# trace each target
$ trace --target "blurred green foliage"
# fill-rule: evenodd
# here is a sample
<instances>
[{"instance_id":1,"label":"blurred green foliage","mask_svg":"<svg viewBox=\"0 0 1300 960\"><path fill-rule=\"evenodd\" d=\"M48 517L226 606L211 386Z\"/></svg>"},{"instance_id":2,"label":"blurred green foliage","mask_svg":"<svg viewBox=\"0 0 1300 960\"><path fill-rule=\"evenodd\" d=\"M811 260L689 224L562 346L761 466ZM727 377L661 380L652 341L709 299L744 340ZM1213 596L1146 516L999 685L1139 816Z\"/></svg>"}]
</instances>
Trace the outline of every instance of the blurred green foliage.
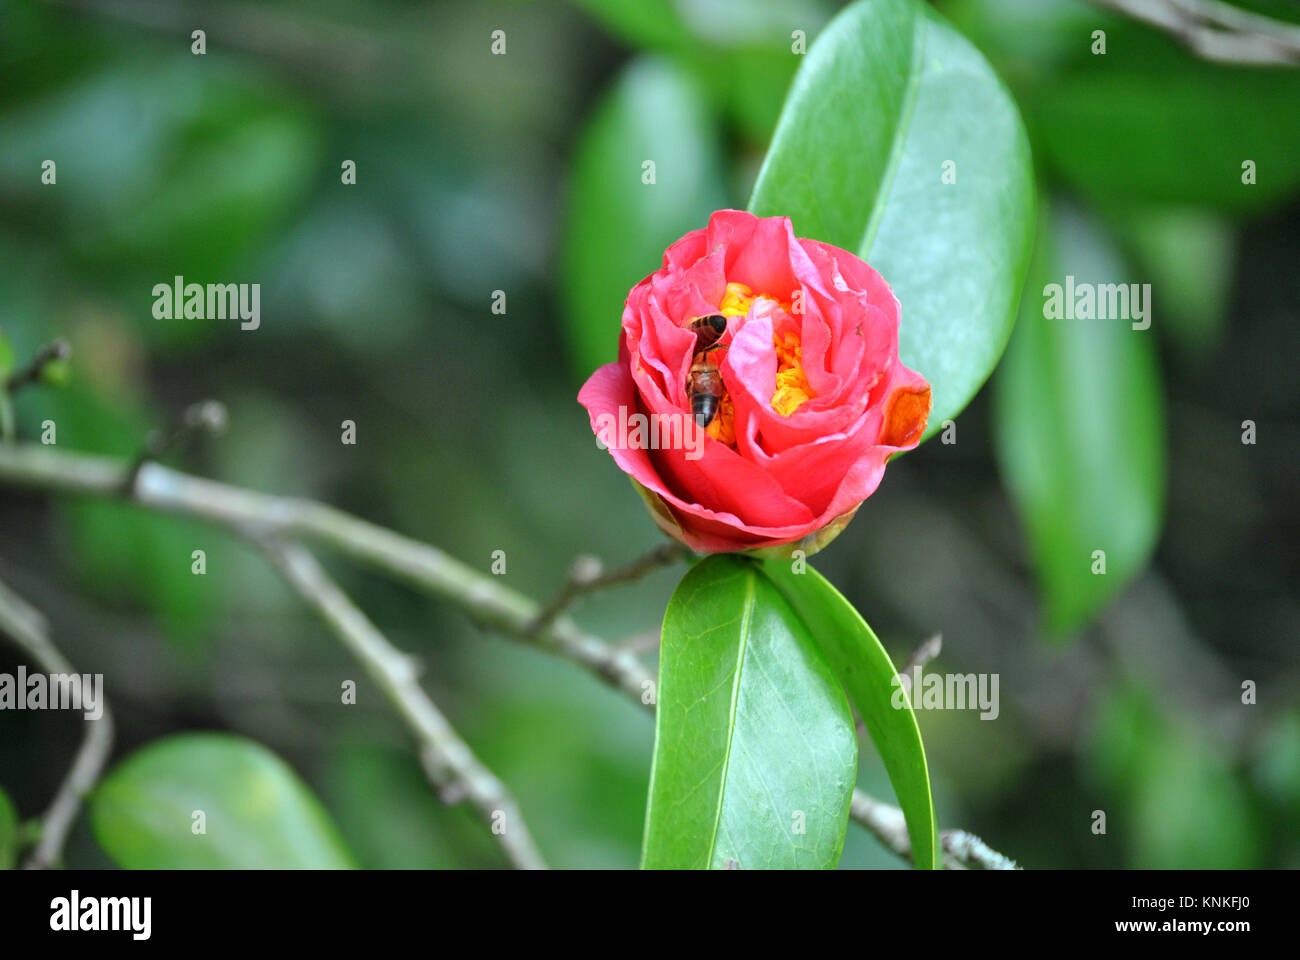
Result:
<instances>
[{"instance_id":1,"label":"blurred green foliage","mask_svg":"<svg viewBox=\"0 0 1300 960\"><path fill-rule=\"evenodd\" d=\"M1104 234L1074 211L1059 208L1045 214L1037 265L1032 271L1014 337L997 379L995 422L998 455L1009 486L1023 514L1041 585L1047 627L1061 633L1078 629L1144 568L1156 543L1162 510L1164 470L1162 399L1153 339L1124 318L1067 320L1046 317L1041 293L1050 283L1063 284L1068 273L1076 285L1124 282L1122 265Z\"/></svg>"},{"instance_id":2,"label":"blurred green foliage","mask_svg":"<svg viewBox=\"0 0 1300 960\"><path fill-rule=\"evenodd\" d=\"M17 367L57 335L74 347L66 386L32 385L15 398L18 434L30 442L53 419L61 447L127 456L198 398L217 397L231 409L229 432L174 453L176 466L258 489L317 497L433 543L486 571L494 549L508 553L510 586L542 598L577 552L627 560L658 540L622 476L595 447L574 384L615 349L622 290L658 266L663 243L748 196L796 66L791 31L815 38L837 4L667 0L655 4L531 2L205 4L208 54L194 57L184 10L156 4L142 23L111 2L83 9L11 0L0 13L0 343ZM1041 410L1015 410L1066 485L1018 520L1008 494L1027 478L994 462L993 419L1027 371L1016 342L993 407L982 393L962 415L955 446L933 440L901 461L818 565L872 624L897 662L932 631L946 635L938 670L1000 672L1004 707L996 723L953 712L921 715L941 827L967 827L1028 866L1300 866L1300 726L1294 637L1300 636L1297 381L1297 74L1206 65L1164 36L1078 0L955 0L936 4L989 58L1021 108L1042 188L1112 259L1113 280L1154 283L1153 328L1098 347L1102 331L1029 330L1025 358L1051 347L1057 385L1083 380L1100 430L1067 434ZM363 678L356 707L339 708L339 683L360 673L252 552L207 529L113 505L35 497L0 490L0 577L49 615L56 639L80 670L103 672L120 731L114 760L196 728L253 739L286 760L295 775L264 758L250 767L314 809L319 795L342 836L319 847L364 866L501 866L500 854L475 817L430 795L403 730ZM426 663L425 685L479 754L513 789L547 858L558 867L632 867L638 859L653 737L648 715L573 666L485 635L456 611L345 568L338 577L394 641ZM0 718L0 779L24 818L46 808L78 743L81 719L8 712ZM151 286L180 274L195 282L261 282L263 327L152 318ZM590 631L616 642L656 630L679 570L590 599L577 614ZM1110 497L1129 512L1134 550L1099 583L1054 576L1045 598L1033 585L1111 519ZM70 866L146 863L160 852L146 822L98 840L84 817L67 852ZM841 866L898 866L862 830L850 830ZM1045 650L1039 625L1044 604L1078 625L1079 643ZM653 206L635 191L645 150L662 155ZM858 783L885 798L889 782L872 751L863 750ZM1242 679L1259 682L1259 704L1240 705ZM357 446L338 443L342 419L357 421ZM491 57L489 35L508 32L509 54ZM1107 810L1108 835L1091 834L1089 813ZM1258 422L1258 446L1239 443L1244 419ZM1107 55L1091 55L1092 30L1107 30ZM57 160L57 185L41 184L43 160ZM191 574L192 550L207 551L207 574ZM489 312L493 290L508 293L507 314ZM1257 184L1241 184L1242 160L1256 160ZM1084 273L1062 243L1058 270ZM341 184L340 164L357 161L357 184ZM13 670L19 655L0 644L0 670ZM601 256L575 267L575 250Z\"/></svg>"},{"instance_id":3,"label":"blurred green foliage","mask_svg":"<svg viewBox=\"0 0 1300 960\"><path fill-rule=\"evenodd\" d=\"M1109 825L1107 830L1122 829L1134 838L1126 866L1144 869L1242 869L1258 863L1264 841L1256 799L1220 750L1210 750L1202 738L1179 727L1140 688L1115 692L1100 703L1090 752L1096 778L1108 795L1118 800L1129 822Z\"/></svg>"},{"instance_id":4,"label":"blurred green foliage","mask_svg":"<svg viewBox=\"0 0 1300 960\"><path fill-rule=\"evenodd\" d=\"M1197 204L1232 212L1258 212L1292 195L1300 184L1300 126L1285 121L1300 100L1300 72L1279 68L1243 68L1210 63L1192 56L1171 37L1083 0L950 0L939 5L1001 69L1027 118L1038 158L1062 180L1104 207L1134 203ZM1255 163L1257 179L1252 189L1242 189L1243 161ZM1104 31L1105 53L1094 52L1094 31Z\"/></svg>"},{"instance_id":5,"label":"blurred green foliage","mask_svg":"<svg viewBox=\"0 0 1300 960\"><path fill-rule=\"evenodd\" d=\"M617 79L589 123L573 161L563 263L566 317L570 326L571 353L579 378L617 356L617 336L610 337L610 319L621 317L623 302L630 287L658 267L666 246L700 224L702 213L723 207L722 166L715 121L693 79L670 63L651 59L636 60Z\"/></svg>"}]
</instances>

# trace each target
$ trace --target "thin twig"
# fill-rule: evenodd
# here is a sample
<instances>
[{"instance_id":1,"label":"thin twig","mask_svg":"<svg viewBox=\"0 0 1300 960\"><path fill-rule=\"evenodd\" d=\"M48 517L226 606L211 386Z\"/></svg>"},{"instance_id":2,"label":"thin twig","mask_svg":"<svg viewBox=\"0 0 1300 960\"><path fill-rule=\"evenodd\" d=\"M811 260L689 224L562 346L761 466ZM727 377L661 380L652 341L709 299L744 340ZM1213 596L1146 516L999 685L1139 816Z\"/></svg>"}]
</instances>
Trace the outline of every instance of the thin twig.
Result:
<instances>
[{"instance_id":1,"label":"thin twig","mask_svg":"<svg viewBox=\"0 0 1300 960\"><path fill-rule=\"evenodd\" d=\"M85 717L85 734L72 764L41 821L38 840L24 867L30 869L48 869L61 861L63 849L84 797L92 790L99 779L111 750L113 739L113 720L101 691L101 712L97 718ZM72 675L76 671L50 639L44 617L0 581L0 632L6 633L46 671L52 674Z\"/></svg>"},{"instance_id":2,"label":"thin twig","mask_svg":"<svg viewBox=\"0 0 1300 960\"><path fill-rule=\"evenodd\" d=\"M123 481L123 491L128 492L133 488L140 471L146 463L162 457L165 453L201 431L217 435L225 431L228 420L228 414L224 405L215 400L207 400L190 405L170 431L153 431L146 438L145 442L133 461Z\"/></svg>"},{"instance_id":3,"label":"thin twig","mask_svg":"<svg viewBox=\"0 0 1300 960\"><path fill-rule=\"evenodd\" d=\"M527 629L529 636L534 635L552 624L562 614L568 611L580 596L614 585L636 581L651 571L686 559L690 552L683 546L674 542L665 542L655 547L640 557L622 566L605 572L598 559L589 555L583 555L577 558L572 565L565 585L550 602L545 605Z\"/></svg>"},{"instance_id":4,"label":"thin twig","mask_svg":"<svg viewBox=\"0 0 1300 960\"><path fill-rule=\"evenodd\" d=\"M519 807L502 782L476 757L417 681L418 670L412 658L392 645L359 608L354 605L309 552L298 544L264 543L265 552L306 604L324 620L377 684L418 739L422 763L429 778L447 803L468 799L495 834L512 865L522 869L545 869L546 865L529 832Z\"/></svg>"},{"instance_id":5,"label":"thin twig","mask_svg":"<svg viewBox=\"0 0 1300 960\"><path fill-rule=\"evenodd\" d=\"M562 616L536 634L529 631L542 610L537 603L435 548L314 501L263 494L184 474L153 463L145 465L130 491L121 489L126 467L121 461L27 444L0 446L0 482L48 491L125 499L156 510L205 519L255 539L313 540L455 605L482 624L516 640L575 662L654 713L654 683L652 674L629 652L616 650ZM879 817L891 809L901 820L902 812L855 789L850 815L890 849L897 850L880 830Z\"/></svg>"}]
</instances>

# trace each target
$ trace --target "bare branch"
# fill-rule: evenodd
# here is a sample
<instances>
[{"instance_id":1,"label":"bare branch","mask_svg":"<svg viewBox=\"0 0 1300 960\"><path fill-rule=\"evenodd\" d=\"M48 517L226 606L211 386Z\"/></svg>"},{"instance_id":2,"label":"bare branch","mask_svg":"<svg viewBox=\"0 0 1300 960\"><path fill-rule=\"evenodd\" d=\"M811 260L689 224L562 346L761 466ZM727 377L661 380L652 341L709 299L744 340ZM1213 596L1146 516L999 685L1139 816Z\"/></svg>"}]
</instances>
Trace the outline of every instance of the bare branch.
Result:
<instances>
[{"instance_id":1,"label":"bare branch","mask_svg":"<svg viewBox=\"0 0 1300 960\"><path fill-rule=\"evenodd\" d=\"M48 491L125 499L153 509L205 519L256 539L312 540L460 607L486 627L576 661L630 695L643 696L644 671L633 655L611 651L602 641L582 631L565 616L529 637L528 629L540 612L536 603L434 547L314 501L263 494L181 473L152 462L144 465L131 488L123 489L130 466L112 458L64 452L55 448L26 444L0 447L0 482Z\"/></svg>"},{"instance_id":2,"label":"bare branch","mask_svg":"<svg viewBox=\"0 0 1300 960\"><path fill-rule=\"evenodd\" d=\"M850 817L871 832L884 847L906 861L911 863L911 848L904 815L901 809L877 800L856 789L851 799Z\"/></svg>"},{"instance_id":3,"label":"bare branch","mask_svg":"<svg viewBox=\"0 0 1300 960\"><path fill-rule=\"evenodd\" d=\"M113 721L105 701L98 718L85 717L85 734L71 766L41 821L39 838L25 865L29 869L51 868L60 862L66 839L84 799L98 781L111 750L113 739ZM44 670L53 674L72 674L76 671L50 639L44 617L0 581L0 631L9 635Z\"/></svg>"},{"instance_id":4,"label":"bare branch","mask_svg":"<svg viewBox=\"0 0 1300 960\"><path fill-rule=\"evenodd\" d=\"M418 670L413 659L393 646L358 607L354 605L307 550L296 544L266 543L266 553L306 604L323 619L374 680L418 739L423 768L446 803L468 799L495 834L511 863L522 869L544 869L546 865L529 832L519 807L500 780L476 757L417 681Z\"/></svg>"},{"instance_id":5,"label":"bare branch","mask_svg":"<svg viewBox=\"0 0 1300 960\"><path fill-rule=\"evenodd\" d=\"M653 713L654 676L628 651L615 649L562 616L537 631L532 630L543 610L537 603L437 549L315 501L267 495L195 477L152 463L145 465L130 490L122 490L127 467L117 460L28 445L0 445L0 482L47 491L126 499L153 509L205 519L262 543L268 540L313 540L455 605L485 627L579 664ZM855 790L851 810L852 818L875 834L891 851L900 852L887 831L879 832L892 816L902 823L901 811Z\"/></svg>"}]
</instances>

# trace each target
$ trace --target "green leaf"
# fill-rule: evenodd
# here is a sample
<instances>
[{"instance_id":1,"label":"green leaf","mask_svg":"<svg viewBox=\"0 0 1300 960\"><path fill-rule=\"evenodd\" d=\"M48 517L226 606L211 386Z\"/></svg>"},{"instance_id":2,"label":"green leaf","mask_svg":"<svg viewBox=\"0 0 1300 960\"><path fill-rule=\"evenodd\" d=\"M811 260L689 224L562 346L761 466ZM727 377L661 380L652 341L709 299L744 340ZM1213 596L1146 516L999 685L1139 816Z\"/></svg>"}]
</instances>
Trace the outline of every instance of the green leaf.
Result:
<instances>
[{"instance_id":1,"label":"green leaf","mask_svg":"<svg viewBox=\"0 0 1300 960\"><path fill-rule=\"evenodd\" d=\"M895 685L896 669L877 637L854 607L816 570L808 566L803 573L795 573L790 560L771 560L764 563L764 573L786 597L807 626L857 706L886 769L906 821L914 855L914 864L922 869L938 868L937 827L926 758L920 732L906 691ZM906 708L893 706L896 698Z\"/></svg>"},{"instance_id":2,"label":"green leaf","mask_svg":"<svg viewBox=\"0 0 1300 960\"><path fill-rule=\"evenodd\" d=\"M663 622L655 748L644 837L644 868L725 868L733 860L739 868L831 868L837 864L842 848L856 772L856 739L845 695L803 623L753 560L719 554L700 562L685 575L670 601Z\"/></svg>"},{"instance_id":3,"label":"green leaf","mask_svg":"<svg viewBox=\"0 0 1300 960\"><path fill-rule=\"evenodd\" d=\"M631 287L660 265L665 247L691 230L704 226L711 211L722 205L720 162L710 114L694 83L677 68L658 60L640 59L630 65L598 108L582 138L574 162L563 246L562 289L571 357L579 375L585 377L593 368L616 359L623 305ZM654 162L654 184L643 183L646 161Z\"/></svg>"},{"instance_id":4,"label":"green leaf","mask_svg":"<svg viewBox=\"0 0 1300 960\"><path fill-rule=\"evenodd\" d=\"M840 246L861 256L881 273L902 303L901 360L931 381L934 403L927 435L963 409L997 363L1011 329L1031 246L1034 192L1028 145L1016 107L984 58L937 14L913 0L861 0L838 15L815 41L796 77L748 206L759 215L790 215L797 234ZM946 162L951 161L956 183L943 183Z\"/></svg>"},{"instance_id":5,"label":"green leaf","mask_svg":"<svg viewBox=\"0 0 1300 960\"><path fill-rule=\"evenodd\" d=\"M16 808L4 790L0 788L0 870L6 870L15 867L17 856L19 821Z\"/></svg>"},{"instance_id":6,"label":"green leaf","mask_svg":"<svg viewBox=\"0 0 1300 960\"><path fill-rule=\"evenodd\" d=\"M144 747L119 764L93 793L90 808L94 831L99 843L117 864L128 869L336 869L353 867L354 862L321 804L287 764L263 746L240 737L211 733L189 733L170 736ZM204 814L206 833L194 833L196 811Z\"/></svg>"},{"instance_id":7,"label":"green leaf","mask_svg":"<svg viewBox=\"0 0 1300 960\"><path fill-rule=\"evenodd\" d=\"M1004 477L1028 534L1049 630L1062 634L1081 626L1146 565L1159 533L1163 500L1164 458L1161 382L1156 364L1154 330L1134 330L1129 319L1051 319L1045 318L1046 284L1087 283L1121 284L1134 281L1101 228L1073 212L1058 213L1052 232L1044 230L1035 284L1025 298L1019 324L996 384L994 410L996 451ZM1097 573L1095 551L1104 551L1105 574Z\"/></svg>"}]
</instances>

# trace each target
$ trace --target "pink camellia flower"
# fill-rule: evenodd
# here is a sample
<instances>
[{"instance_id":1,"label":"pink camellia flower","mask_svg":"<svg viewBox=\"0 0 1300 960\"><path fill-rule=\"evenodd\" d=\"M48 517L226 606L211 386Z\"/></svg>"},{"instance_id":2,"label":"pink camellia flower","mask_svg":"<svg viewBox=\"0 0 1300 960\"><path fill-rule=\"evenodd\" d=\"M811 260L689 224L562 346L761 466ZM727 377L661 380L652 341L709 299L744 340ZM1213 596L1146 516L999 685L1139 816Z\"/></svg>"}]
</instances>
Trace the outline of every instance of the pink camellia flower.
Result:
<instances>
[{"instance_id":1,"label":"pink camellia flower","mask_svg":"<svg viewBox=\"0 0 1300 960\"><path fill-rule=\"evenodd\" d=\"M834 537L878 486L890 455L917 446L929 416L932 390L924 378L902 365L898 356L899 304L886 282L859 257L829 244L795 237L789 217L760 218L744 211L715 211L706 228L692 231L665 250L663 266L631 289L624 308L618 361L599 368L578 393L599 439L642 494L660 528L696 552L818 550Z\"/></svg>"}]
</instances>

